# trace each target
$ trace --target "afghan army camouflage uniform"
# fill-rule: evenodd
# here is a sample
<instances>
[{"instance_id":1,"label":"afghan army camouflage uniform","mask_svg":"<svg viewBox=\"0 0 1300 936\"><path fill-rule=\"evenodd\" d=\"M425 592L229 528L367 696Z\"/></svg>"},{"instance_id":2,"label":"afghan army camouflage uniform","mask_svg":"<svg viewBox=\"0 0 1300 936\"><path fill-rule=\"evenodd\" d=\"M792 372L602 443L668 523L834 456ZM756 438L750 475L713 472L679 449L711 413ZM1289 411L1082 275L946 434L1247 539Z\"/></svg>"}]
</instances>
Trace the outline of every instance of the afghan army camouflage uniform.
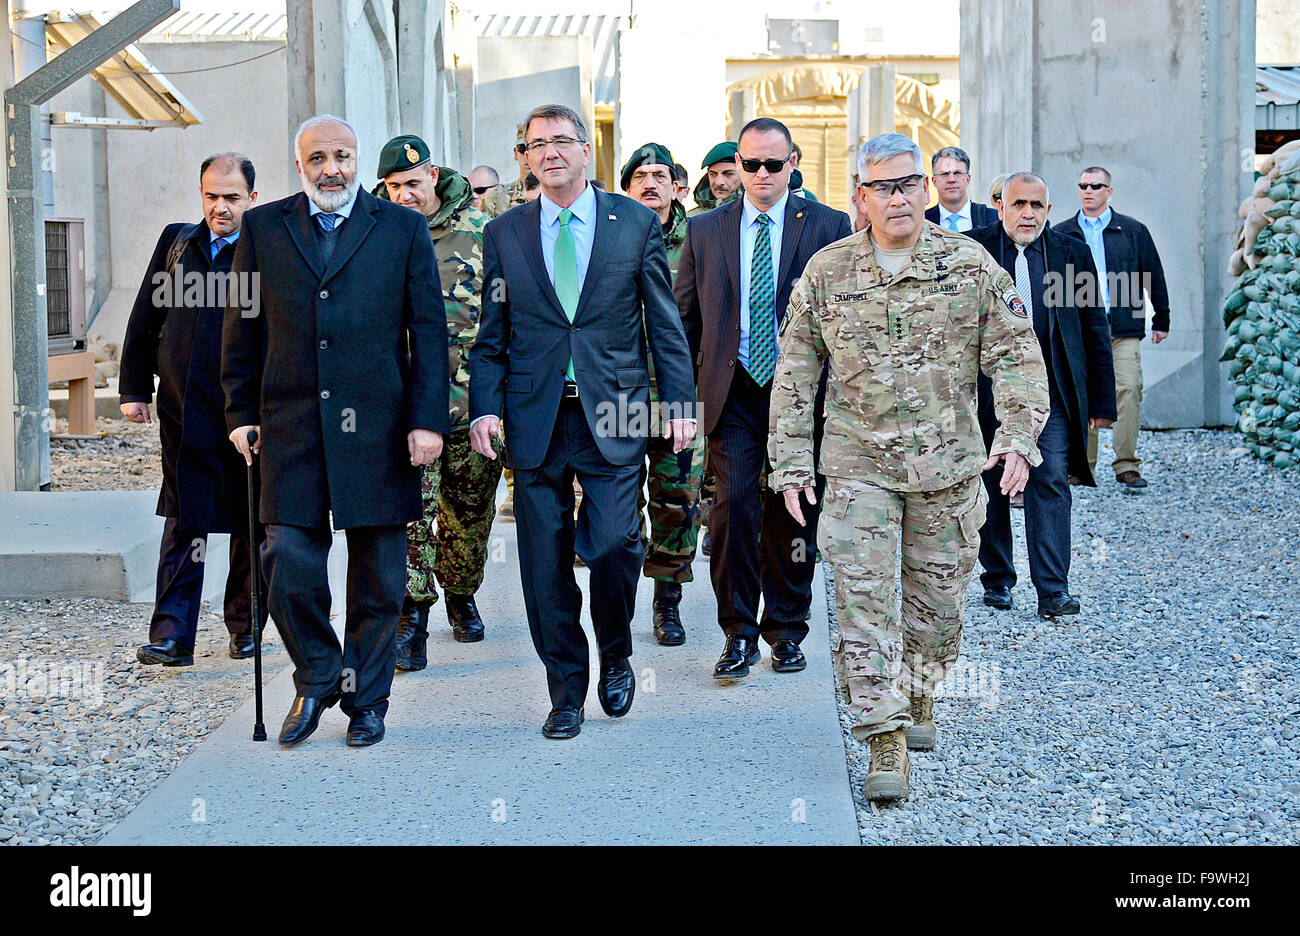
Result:
<instances>
[{"instance_id":1,"label":"afghan army camouflage uniform","mask_svg":"<svg viewBox=\"0 0 1300 936\"><path fill-rule=\"evenodd\" d=\"M643 466L641 483L649 492L648 531L644 520L642 535L646 555L643 565L643 576L661 581L680 583L693 581L692 563L696 552L700 521L700 489L704 468L705 441L699 435L681 453L673 453L671 439L664 439L661 430L652 433L647 447L648 472ZM670 220L664 235L671 280L675 278L686 234L687 217L683 207L674 200ZM659 400L652 356L648 355L651 401L656 404ZM642 517L646 516L646 497L644 489L639 495Z\"/></svg>"},{"instance_id":2,"label":"afghan army camouflage uniform","mask_svg":"<svg viewBox=\"0 0 1300 936\"><path fill-rule=\"evenodd\" d=\"M472 597L482 582L502 463L473 454L470 444L468 407L469 353L478 333L484 270L482 253L483 231L489 216L472 206L472 191L463 175L441 166L436 191L442 207L428 220L448 319L451 430L445 438L444 450L438 461L422 468L423 519L408 525L407 594L415 603L436 602L435 578L446 592Z\"/></svg>"},{"instance_id":3,"label":"afghan army camouflage uniform","mask_svg":"<svg viewBox=\"0 0 1300 936\"><path fill-rule=\"evenodd\" d=\"M811 258L794 290L779 341L781 350L771 399L770 484L775 491L814 486L813 401L822 362L830 358L826 421L819 459L826 481L818 544L834 570L840 636L833 655L842 681L848 689L856 739L912 726L908 696L929 697L957 660L968 584L976 562L987 497L980 480L986 454L976 414L976 378L981 369L992 377L999 428L988 454L1017 453L1034 466L1042 461L1035 443L1049 412L1048 386L1040 347L1011 278L979 244L927 222L905 267L893 277L877 264L868 228L822 249ZM902 533L902 627L895 589L896 549Z\"/></svg>"}]
</instances>

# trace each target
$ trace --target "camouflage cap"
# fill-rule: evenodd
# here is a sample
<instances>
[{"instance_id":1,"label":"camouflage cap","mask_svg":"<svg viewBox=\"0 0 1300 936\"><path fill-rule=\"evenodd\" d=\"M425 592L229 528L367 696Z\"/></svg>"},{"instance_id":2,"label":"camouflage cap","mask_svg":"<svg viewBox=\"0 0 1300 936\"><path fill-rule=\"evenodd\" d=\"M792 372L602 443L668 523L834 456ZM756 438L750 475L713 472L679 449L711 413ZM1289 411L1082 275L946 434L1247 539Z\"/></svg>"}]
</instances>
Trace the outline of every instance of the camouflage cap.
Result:
<instances>
[{"instance_id":1,"label":"camouflage cap","mask_svg":"<svg viewBox=\"0 0 1300 936\"><path fill-rule=\"evenodd\" d=\"M381 150L377 172L377 177L382 179L393 173L412 169L430 162L431 156L428 146L420 137L412 134L404 134L393 138L385 144Z\"/></svg>"},{"instance_id":2,"label":"camouflage cap","mask_svg":"<svg viewBox=\"0 0 1300 936\"><path fill-rule=\"evenodd\" d=\"M524 121L524 122L517 124L516 133L516 139L515 146L517 150L526 143L526 133L528 121Z\"/></svg>"},{"instance_id":3,"label":"camouflage cap","mask_svg":"<svg viewBox=\"0 0 1300 936\"><path fill-rule=\"evenodd\" d=\"M738 151L737 142L726 141L715 145L710 149L704 158L701 167L706 169L710 166L719 162L733 161Z\"/></svg>"},{"instance_id":4,"label":"camouflage cap","mask_svg":"<svg viewBox=\"0 0 1300 936\"><path fill-rule=\"evenodd\" d=\"M644 144L636 149L621 170L620 184L623 191L628 191L634 171L641 166L649 164L657 164L667 166L671 178L674 162L671 152L661 144L651 142Z\"/></svg>"}]
</instances>

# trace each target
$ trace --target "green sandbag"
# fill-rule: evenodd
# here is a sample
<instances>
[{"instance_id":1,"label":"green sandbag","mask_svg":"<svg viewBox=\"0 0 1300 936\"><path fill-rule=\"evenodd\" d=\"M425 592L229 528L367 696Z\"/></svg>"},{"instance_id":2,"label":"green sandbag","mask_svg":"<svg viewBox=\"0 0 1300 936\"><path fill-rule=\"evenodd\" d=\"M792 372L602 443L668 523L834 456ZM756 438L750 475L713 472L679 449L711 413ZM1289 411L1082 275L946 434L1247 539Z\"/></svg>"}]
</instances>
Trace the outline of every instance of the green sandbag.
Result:
<instances>
[{"instance_id":1,"label":"green sandbag","mask_svg":"<svg viewBox=\"0 0 1300 936\"><path fill-rule=\"evenodd\" d=\"M1285 381L1294 387L1300 387L1300 367L1290 361L1283 361L1282 374Z\"/></svg>"},{"instance_id":2,"label":"green sandbag","mask_svg":"<svg viewBox=\"0 0 1300 936\"><path fill-rule=\"evenodd\" d=\"M1252 398L1250 388L1245 386L1238 385L1234 393L1234 406L1248 401Z\"/></svg>"},{"instance_id":3,"label":"green sandbag","mask_svg":"<svg viewBox=\"0 0 1300 936\"><path fill-rule=\"evenodd\" d=\"M1241 341L1236 335L1230 335L1225 344L1221 355L1218 360L1221 362L1226 362L1231 360L1235 357L1237 349L1240 347Z\"/></svg>"},{"instance_id":4,"label":"green sandbag","mask_svg":"<svg viewBox=\"0 0 1300 936\"><path fill-rule=\"evenodd\" d=\"M1291 201L1289 208L1289 211L1292 217L1296 218L1300 218L1300 199Z\"/></svg>"},{"instance_id":5,"label":"green sandbag","mask_svg":"<svg viewBox=\"0 0 1300 936\"><path fill-rule=\"evenodd\" d=\"M1268 298L1266 290L1262 288L1254 282L1243 285L1242 290L1247 299L1255 301L1263 301Z\"/></svg>"},{"instance_id":6,"label":"green sandbag","mask_svg":"<svg viewBox=\"0 0 1300 936\"><path fill-rule=\"evenodd\" d=\"M1264 216L1271 219L1276 219L1280 217L1289 215L1293 205L1299 203L1291 200L1284 200L1274 204L1263 212Z\"/></svg>"},{"instance_id":7,"label":"green sandbag","mask_svg":"<svg viewBox=\"0 0 1300 936\"><path fill-rule=\"evenodd\" d=\"M1242 274L1241 281L1243 286L1255 283L1260 274L1260 271L1253 269L1248 269Z\"/></svg>"},{"instance_id":8,"label":"green sandbag","mask_svg":"<svg viewBox=\"0 0 1300 936\"><path fill-rule=\"evenodd\" d=\"M1242 376L1247 368L1249 363L1237 357L1231 364L1229 368L1229 373L1230 379L1236 380ZM1250 393L1249 387L1245 387L1246 393Z\"/></svg>"},{"instance_id":9,"label":"green sandbag","mask_svg":"<svg viewBox=\"0 0 1300 936\"><path fill-rule=\"evenodd\" d=\"M1277 405L1289 412L1294 411L1300 411L1300 397L1295 390L1289 389L1284 389L1277 395Z\"/></svg>"},{"instance_id":10,"label":"green sandbag","mask_svg":"<svg viewBox=\"0 0 1300 936\"><path fill-rule=\"evenodd\" d=\"M1259 328L1258 323L1244 318L1238 328L1237 333L1243 342L1253 343L1259 334Z\"/></svg>"},{"instance_id":11,"label":"green sandbag","mask_svg":"<svg viewBox=\"0 0 1300 936\"><path fill-rule=\"evenodd\" d=\"M1277 374L1281 374L1282 370L1282 360L1278 355L1274 354L1265 356L1259 363L1265 369L1271 373Z\"/></svg>"},{"instance_id":12,"label":"green sandbag","mask_svg":"<svg viewBox=\"0 0 1300 936\"><path fill-rule=\"evenodd\" d=\"M1273 458L1272 463L1275 467L1282 468L1293 468L1297 463L1297 457L1291 452L1278 452Z\"/></svg>"},{"instance_id":13,"label":"green sandbag","mask_svg":"<svg viewBox=\"0 0 1300 936\"><path fill-rule=\"evenodd\" d=\"M1257 381L1252 388L1252 395L1256 401L1272 405L1276 402L1278 393L1277 389L1261 382Z\"/></svg>"}]
</instances>

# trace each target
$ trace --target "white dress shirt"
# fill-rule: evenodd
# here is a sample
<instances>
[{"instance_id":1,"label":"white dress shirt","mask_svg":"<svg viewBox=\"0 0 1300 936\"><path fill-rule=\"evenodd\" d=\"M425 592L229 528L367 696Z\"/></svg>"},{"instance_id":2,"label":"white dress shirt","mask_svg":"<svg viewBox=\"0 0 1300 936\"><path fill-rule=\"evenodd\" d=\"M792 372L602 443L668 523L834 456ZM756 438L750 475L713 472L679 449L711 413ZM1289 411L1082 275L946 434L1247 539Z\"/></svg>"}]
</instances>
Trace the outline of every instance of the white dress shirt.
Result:
<instances>
[{"instance_id":1,"label":"white dress shirt","mask_svg":"<svg viewBox=\"0 0 1300 936\"><path fill-rule=\"evenodd\" d=\"M768 226L771 249L774 291L779 294L780 285L777 279L780 266L780 254L785 208L789 195L788 188L778 202L765 212L754 206L747 193L743 199L740 238L740 297L739 301L740 321L740 340L737 360L748 372L750 322L749 297L753 250L756 240L759 214L766 214L771 222ZM779 322L779 311L775 307L773 311Z\"/></svg>"}]
</instances>

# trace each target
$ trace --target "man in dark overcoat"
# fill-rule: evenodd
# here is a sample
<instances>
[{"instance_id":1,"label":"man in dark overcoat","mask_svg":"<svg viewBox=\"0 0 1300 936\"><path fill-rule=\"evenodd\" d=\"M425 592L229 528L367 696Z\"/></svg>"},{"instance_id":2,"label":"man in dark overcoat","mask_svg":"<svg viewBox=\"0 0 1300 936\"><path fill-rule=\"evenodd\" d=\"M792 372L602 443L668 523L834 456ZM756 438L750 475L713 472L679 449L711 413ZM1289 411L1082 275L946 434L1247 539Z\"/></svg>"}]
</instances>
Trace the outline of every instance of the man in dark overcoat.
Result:
<instances>
[{"instance_id":1,"label":"man in dark overcoat","mask_svg":"<svg viewBox=\"0 0 1300 936\"><path fill-rule=\"evenodd\" d=\"M406 585L406 524L422 517L419 467L440 457L449 422L448 330L427 222L420 213L376 198L358 187L356 132L341 118L322 115L304 121L294 140L303 192L248 212L233 267L236 277L255 282L250 303L228 305L223 336L222 379L230 439L249 462L260 453L262 485L259 513L268 530L262 555L268 582L270 612L294 661L297 697L282 727L280 744L295 745L315 731L322 712L339 701L349 718L347 744L360 747L381 741L396 657L395 637ZM345 634L341 648L331 624L327 561L333 538L332 528L346 531L348 559Z\"/></svg>"},{"instance_id":2,"label":"man in dark overcoat","mask_svg":"<svg viewBox=\"0 0 1300 936\"><path fill-rule=\"evenodd\" d=\"M1046 221L1051 205L1046 181L1033 172L1016 172L1004 182L1000 222L970 233L1014 279L1017 293L1011 304L1012 311L1029 319L1040 342L1049 382L1050 414L1036 442L1043 461L1031 469L1024 493L1025 530L1031 578L1038 596L1037 613L1045 619L1080 613L1080 602L1069 593L1072 499L1068 477L1074 474L1086 486L1096 486L1087 461L1088 429L1111 426L1116 416L1114 373L1109 331L1103 307L1097 303L1096 268L1086 243L1050 229ZM1016 581L1008 496L1001 491L1001 466L983 472L989 499L986 522L980 533L980 560L986 605L1008 611L1012 606L1011 590ZM988 445L998 426L989 379L982 375L978 382L979 419Z\"/></svg>"},{"instance_id":3,"label":"man in dark overcoat","mask_svg":"<svg viewBox=\"0 0 1300 936\"><path fill-rule=\"evenodd\" d=\"M229 274L245 211L256 202L254 165L240 153L221 153L206 158L199 169L204 215L202 222L168 224L156 244L128 323L121 359L119 386L122 415L134 422L151 422L149 407L159 375L156 400L164 474L156 513L166 518L160 548L155 608L150 623L149 643L136 651L139 662L172 666L192 666L209 533L230 533L230 565L225 588L224 617L230 636L229 656L238 660L252 656L250 547L248 533L245 465L226 442L220 374L221 336Z\"/></svg>"}]
</instances>

